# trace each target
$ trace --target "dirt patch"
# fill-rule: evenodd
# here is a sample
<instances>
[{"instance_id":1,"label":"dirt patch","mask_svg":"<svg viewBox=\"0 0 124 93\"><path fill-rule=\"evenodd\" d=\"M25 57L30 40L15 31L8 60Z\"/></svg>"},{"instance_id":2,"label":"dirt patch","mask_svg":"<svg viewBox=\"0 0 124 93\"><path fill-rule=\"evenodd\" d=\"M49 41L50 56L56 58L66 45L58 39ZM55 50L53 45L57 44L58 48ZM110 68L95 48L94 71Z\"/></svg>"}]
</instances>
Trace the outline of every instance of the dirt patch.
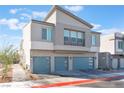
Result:
<instances>
[{"instance_id":1,"label":"dirt patch","mask_svg":"<svg viewBox=\"0 0 124 93\"><path fill-rule=\"evenodd\" d=\"M32 80L39 80L40 79L37 75L33 74L29 74L29 78Z\"/></svg>"},{"instance_id":2,"label":"dirt patch","mask_svg":"<svg viewBox=\"0 0 124 93\"><path fill-rule=\"evenodd\" d=\"M27 70L26 66L24 64L20 63L21 68L22 67L26 74L28 80L39 80L39 77L36 75L31 73L31 71Z\"/></svg>"},{"instance_id":3,"label":"dirt patch","mask_svg":"<svg viewBox=\"0 0 124 93\"><path fill-rule=\"evenodd\" d=\"M2 75L2 70L0 73L0 83L5 83L13 81L12 80L12 67L10 67L7 73L7 75L3 80Z\"/></svg>"}]
</instances>

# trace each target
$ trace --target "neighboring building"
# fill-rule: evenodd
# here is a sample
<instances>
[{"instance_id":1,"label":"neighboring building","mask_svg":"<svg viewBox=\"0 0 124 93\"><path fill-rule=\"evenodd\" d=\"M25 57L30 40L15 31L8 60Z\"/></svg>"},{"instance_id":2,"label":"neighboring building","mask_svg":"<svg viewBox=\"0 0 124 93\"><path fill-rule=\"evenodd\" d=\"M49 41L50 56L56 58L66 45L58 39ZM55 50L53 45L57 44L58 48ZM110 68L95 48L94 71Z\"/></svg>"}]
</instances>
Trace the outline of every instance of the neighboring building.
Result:
<instances>
[{"instance_id":1,"label":"neighboring building","mask_svg":"<svg viewBox=\"0 0 124 93\"><path fill-rule=\"evenodd\" d=\"M101 36L101 40L100 38L101 41L100 52L110 52L112 56L112 65L113 69L120 69L124 68L124 34L122 33L116 32L118 33L108 34L110 35L105 35Z\"/></svg>"},{"instance_id":2,"label":"neighboring building","mask_svg":"<svg viewBox=\"0 0 124 93\"><path fill-rule=\"evenodd\" d=\"M23 49L23 57L29 70L33 73L46 73L44 74L62 71L76 71L81 70L94 69L98 68L98 55L100 44L100 34L101 33L92 31L90 30L94 27L93 26L80 18L65 10L59 6L54 6L43 21L32 20L31 22L24 27L23 32L23 45L22 43Z\"/></svg>"},{"instance_id":3,"label":"neighboring building","mask_svg":"<svg viewBox=\"0 0 124 93\"><path fill-rule=\"evenodd\" d=\"M99 69L108 70L112 69L112 64L111 60L112 62L112 57L110 53L108 52L102 52L98 53L98 63L99 61L98 67Z\"/></svg>"}]
</instances>

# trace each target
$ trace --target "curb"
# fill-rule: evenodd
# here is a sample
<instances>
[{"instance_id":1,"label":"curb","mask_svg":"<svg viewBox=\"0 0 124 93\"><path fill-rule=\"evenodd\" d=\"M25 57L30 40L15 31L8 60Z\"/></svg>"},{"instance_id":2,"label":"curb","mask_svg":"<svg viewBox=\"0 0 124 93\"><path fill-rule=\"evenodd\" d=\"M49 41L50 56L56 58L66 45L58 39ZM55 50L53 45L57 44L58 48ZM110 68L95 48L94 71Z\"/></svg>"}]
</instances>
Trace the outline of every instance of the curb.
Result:
<instances>
[{"instance_id":1,"label":"curb","mask_svg":"<svg viewBox=\"0 0 124 93\"><path fill-rule=\"evenodd\" d=\"M67 82L62 82L50 84L44 85L39 86L41 85L37 86L32 86L32 88L43 88L56 87L68 86L72 85L70 86L74 85L85 84L91 83L95 83L98 82L98 79L91 79L87 80L80 80Z\"/></svg>"}]
</instances>

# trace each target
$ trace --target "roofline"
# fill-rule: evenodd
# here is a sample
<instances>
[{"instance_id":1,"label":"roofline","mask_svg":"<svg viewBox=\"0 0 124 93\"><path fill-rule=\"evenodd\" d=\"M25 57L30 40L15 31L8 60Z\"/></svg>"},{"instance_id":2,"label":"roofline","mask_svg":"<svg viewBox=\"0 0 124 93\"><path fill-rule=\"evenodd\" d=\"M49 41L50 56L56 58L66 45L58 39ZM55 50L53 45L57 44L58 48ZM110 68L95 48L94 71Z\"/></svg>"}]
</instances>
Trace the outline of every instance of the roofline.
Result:
<instances>
[{"instance_id":1,"label":"roofline","mask_svg":"<svg viewBox=\"0 0 124 93\"><path fill-rule=\"evenodd\" d=\"M53 6L52 8L47 15L44 20L45 22L55 10L56 9L57 9L72 17L82 23L86 25L91 28L93 28L93 25L92 25L84 20L80 18L68 11L57 5Z\"/></svg>"},{"instance_id":2,"label":"roofline","mask_svg":"<svg viewBox=\"0 0 124 93\"><path fill-rule=\"evenodd\" d=\"M47 22L43 21L39 21L39 20L32 19L31 22L38 23L38 24L42 24L51 26L55 26L53 25L55 24Z\"/></svg>"},{"instance_id":3,"label":"roofline","mask_svg":"<svg viewBox=\"0 0 124 93\"><path fill-rule=\"evenodd\" d=\"M92 33L103 34L101 32L91 31Z\"/></svg>"},{"instance_id":4,"label":"roofline","mask_svg":"<svg viewBox=\"0 0 124 93\"><path fill-rule=\"evenodd\" d=\"M24 25L22 29L24 29L27 25L31 23L31 21L30 21Z\"/></svg>"}]
</instances>

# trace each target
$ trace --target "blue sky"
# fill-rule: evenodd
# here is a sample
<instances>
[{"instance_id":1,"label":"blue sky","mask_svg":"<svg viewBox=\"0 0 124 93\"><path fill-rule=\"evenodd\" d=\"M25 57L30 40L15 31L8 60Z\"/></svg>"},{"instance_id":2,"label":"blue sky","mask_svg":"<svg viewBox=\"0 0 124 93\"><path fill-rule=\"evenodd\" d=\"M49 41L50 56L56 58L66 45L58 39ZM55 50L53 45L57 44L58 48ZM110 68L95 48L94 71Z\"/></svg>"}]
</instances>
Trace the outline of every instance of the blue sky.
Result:
<instances>
[{"instance_id":1,"label":"blue sky","mask_svg":"<svg viewBox=\"0 0 124 93\"><path fill-rule=\"evenodd\" d=\"M44 5L39 6L33 5L35 6L25 6L23 5L19 6L15 5L17 6L1 6L0 11L0 46L8 42L13 44L18 47L21 39L22 37L22 31L21 31L24 25L32 19L43 20L44 16L45 17L52 6L48 6ZM78 16L83 19L95 26L94 27L92 30L101 32L104 34L108 34L114 32L120 32L124 31L124 6L99 6L101 5L93 6L69 6L65 5L67 6L62 6L62 7Z\"/></svg>"}]
</instances>

